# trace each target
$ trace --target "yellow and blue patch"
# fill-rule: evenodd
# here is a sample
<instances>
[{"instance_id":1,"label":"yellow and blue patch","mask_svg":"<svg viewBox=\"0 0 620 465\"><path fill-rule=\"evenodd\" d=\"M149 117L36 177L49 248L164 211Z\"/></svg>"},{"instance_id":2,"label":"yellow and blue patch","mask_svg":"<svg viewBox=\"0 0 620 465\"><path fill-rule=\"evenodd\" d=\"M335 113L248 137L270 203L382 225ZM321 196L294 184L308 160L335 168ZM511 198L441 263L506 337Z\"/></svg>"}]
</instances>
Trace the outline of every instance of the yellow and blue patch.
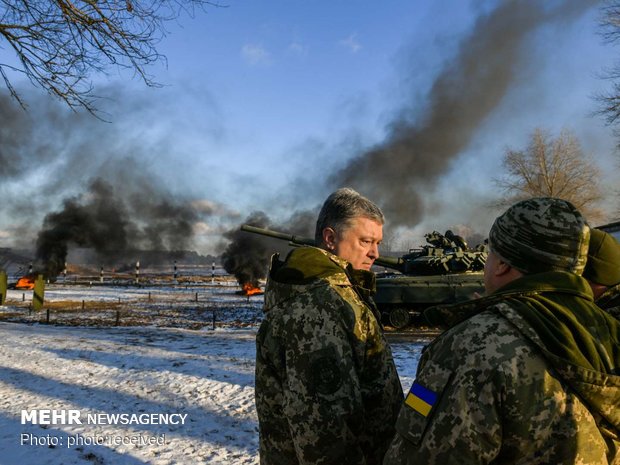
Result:
<instances>
[{"instance_id":1,"label":"yellow and blue patch","mask_svg":"<svg viewBox=\"0 0 620 465\"><path fill-rule=\"evenodd\" d=\"M407 405L417 412L426 417L430 412L437 400L437 394L421 385L416 382L414 382L405 400L405 404Z\"/></svg>"}]
</instances>

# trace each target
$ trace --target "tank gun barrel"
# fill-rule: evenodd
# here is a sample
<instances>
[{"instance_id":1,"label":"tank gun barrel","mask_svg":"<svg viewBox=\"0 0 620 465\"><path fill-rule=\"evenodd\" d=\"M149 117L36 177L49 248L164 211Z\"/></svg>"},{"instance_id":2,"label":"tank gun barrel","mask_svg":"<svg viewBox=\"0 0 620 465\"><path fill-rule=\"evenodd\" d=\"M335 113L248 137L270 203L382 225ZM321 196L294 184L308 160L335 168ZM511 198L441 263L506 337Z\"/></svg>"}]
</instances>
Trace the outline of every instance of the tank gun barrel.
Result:
<instances>
[{"instance_id":1,"label":"tank gun barrel","mask_svg":"<svg viewBox=\"0 0 620 465\"><path fill-rule=\"evenodd\" d=\"M241 230L244 231L265 236L288 241L295 245L315 246L315 239L309 238L288 234L271 230L253 226L246 224L241 225Z\"/></svg>"},{"instance_id":2,"label":"tank gun barrel","mask_svg":"<svg viewBox=\"0 0 620 465\"><path fill-rule=\"evenodd\" d=\"M287 241L294 245L303 246L316 246L316 243L314 239L300 236L292 235L267 229L253 226L247 224L243 224L240 229L244 231L265 236ZM402 258L388 257L379 257L373 262L377 265L401 271L404 269L404 262Z\"/></svg>"},{"instance_id":3,"label":"tank gun barrel","mask_svg":"<svg viewBox=\"0 0 620 465\"><path fill-rule=\"evenodd\" d=\"M404 269L405 263L402 257L379 256L375 261L374 264L380 266L397 270L402 272Z\"/></svg>"}]
</instances>

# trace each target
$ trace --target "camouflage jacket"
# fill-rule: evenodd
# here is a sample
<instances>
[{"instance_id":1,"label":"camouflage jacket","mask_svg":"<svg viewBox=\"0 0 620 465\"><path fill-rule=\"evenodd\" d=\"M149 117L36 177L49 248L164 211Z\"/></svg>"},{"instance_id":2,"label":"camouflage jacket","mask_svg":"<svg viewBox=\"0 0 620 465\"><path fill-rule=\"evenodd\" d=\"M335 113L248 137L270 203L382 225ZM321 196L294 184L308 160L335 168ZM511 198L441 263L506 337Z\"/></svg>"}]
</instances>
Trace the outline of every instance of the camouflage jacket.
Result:
<instances>
[{"instance_id":1,"label":"camouflage jacket","mask_svg":"<svg viewBox=\"0 0 620 465\"><path fill-rule=\"evenodd\" d=\"M616 318L620 320L620 284L618 284L608 289L596 300L596 304Z\"/></svg>"},{"instance_id":2,"label":"camouflage jacket","mask_svg":"<svg viewBox=\"0 0 620 465\"><path fill-rule=\"evenodd\" d=\"M415 382L407 396L396 425L397 433L383 464L591 464L620 464L620 324L594 304L591 289L584 279L571 273L547 272L517 279L490 296L450 308L429 310L429 315L436 324L438 318L452 326L428 346L421 359Z\"/></svg>"},{"instance_id":3,"label":"camouflage jacket","mask_svg":"<svg viewBox=\"0 0 620 465\"><path fill-rule=\"evenodd\" d=\"M257 335L256 376L256 406L259 420L260 462L267 465L324 464L379 464L394 434L394 425L403 400L403 393L390 350L381 327L372 311L370 288L374 286L374 273L352 270L346 261L321 249L310 247L302 247L291 252L284 263L274 256L265 294L265 316Z\"/></svg>"}]
</instances>

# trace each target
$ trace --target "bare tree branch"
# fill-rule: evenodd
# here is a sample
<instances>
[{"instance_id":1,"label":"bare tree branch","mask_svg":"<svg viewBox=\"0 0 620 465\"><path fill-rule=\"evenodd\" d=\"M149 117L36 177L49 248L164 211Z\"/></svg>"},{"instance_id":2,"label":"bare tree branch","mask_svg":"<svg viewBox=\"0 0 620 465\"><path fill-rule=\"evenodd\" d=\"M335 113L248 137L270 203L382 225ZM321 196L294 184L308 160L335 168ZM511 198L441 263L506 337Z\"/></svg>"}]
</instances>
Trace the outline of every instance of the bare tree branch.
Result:
<instances>
[{"instance_id":1,"label":"bare tree branch","mask_svg":"<svg viewBox=\"0 0 620 465\"><path fill-rule=\"evenodd\" d=\"M81 107L95 113L93 89L91 75L95 73L106 73L111 66L131 70L148 86L158 86L146 69L157 61L165 61L165 57L158 52L156 46L166 36L165 23L178 17L183 13L191 15L208 5L223 6L208 0L0 0L0 47L13 50L17 64L0 63L0 74L8 91L24 107L23 102L11 82L10 73L18 72L26 76L31 82L64 101L73 109Z\"/></svg>"},{"instance_id":2,"label":"bare tree branch","mask_svg":"<svg viewBox=\"0 0 620 465\"><path fill-rule=\"evenodd\" d=\"M599 101L601 107L597 113L603 116L608 124L616 124L620 116L620 84L617 79L620 79L620 62L603 73L603 77L612 81L612 89L604 93L600 93L594 97ZM602 13L600 23L600 33L605 42L614 45L620 41L620 1L616 0L607 0L605 4L601 9Z\"/></svg>"}]
</instances>

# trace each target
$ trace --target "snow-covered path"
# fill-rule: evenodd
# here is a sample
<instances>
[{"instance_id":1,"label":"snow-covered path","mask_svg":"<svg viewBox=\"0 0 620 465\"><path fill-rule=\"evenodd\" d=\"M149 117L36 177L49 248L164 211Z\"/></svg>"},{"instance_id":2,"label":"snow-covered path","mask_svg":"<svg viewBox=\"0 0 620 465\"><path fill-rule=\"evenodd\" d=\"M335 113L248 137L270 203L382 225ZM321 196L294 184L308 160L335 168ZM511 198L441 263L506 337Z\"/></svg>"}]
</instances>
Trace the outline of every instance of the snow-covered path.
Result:
<instances>
[{"instance_id":1,"label":"snow-covered path","mask_svg":"<svg viewBox=\"0 0 620 465\"><path fill-rule=\"evenodd\" d=\"M208 331L146 327L90 328L0 323L0 464L237 464L257 464L257 423L254 402L254 383L255 329L235 329ZM422 344L396 343L393 348L404 389L408 389L412 381ZM29 421L22 423L22 412L42 409L79 412L81 424L33 424ZM129 424L113 423L106 415L125 414ZM176 424L153 424L159 414L168 415ZM89 414L104 414L91 423L86 422Z\"/></svg>"}]
</instances>

